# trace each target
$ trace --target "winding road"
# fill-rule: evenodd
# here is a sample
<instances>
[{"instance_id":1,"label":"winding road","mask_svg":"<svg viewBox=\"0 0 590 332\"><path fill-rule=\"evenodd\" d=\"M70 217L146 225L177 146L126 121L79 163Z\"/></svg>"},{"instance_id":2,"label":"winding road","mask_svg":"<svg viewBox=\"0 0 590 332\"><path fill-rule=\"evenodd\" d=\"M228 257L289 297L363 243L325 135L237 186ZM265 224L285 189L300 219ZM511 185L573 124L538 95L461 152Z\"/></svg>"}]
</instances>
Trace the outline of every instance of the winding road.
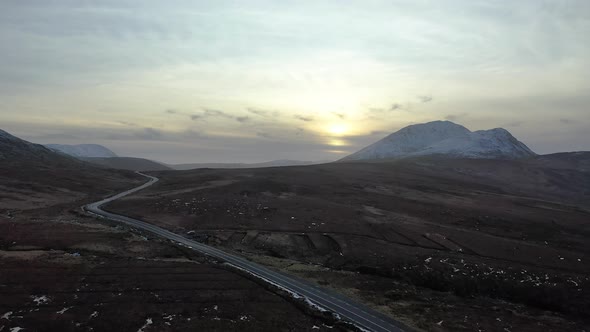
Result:
<instances>
[{"instance_id":1,"label":"winding road","mask_svg":"<svg viewBox=\"0 0 590 332\"><path fill-rule=\"evenodd\" d=\"M383 332L396 332L409 331L406 327L384 315L334 292L285 274L274 271L240 257L186 238L167 230L140 220L108 212L101 209L103 205L146 188L157 182L158 178L137 172L150 180L140 186L94 203L86 205L82 208L89 213L128 225L135 228L150 232L161 237L177 242L199 252L223 261L268 282L306 299L318 307L328 310L338 315L343 319L352 323L357 326L370 331Z\"/></svg>"}]
</instances>

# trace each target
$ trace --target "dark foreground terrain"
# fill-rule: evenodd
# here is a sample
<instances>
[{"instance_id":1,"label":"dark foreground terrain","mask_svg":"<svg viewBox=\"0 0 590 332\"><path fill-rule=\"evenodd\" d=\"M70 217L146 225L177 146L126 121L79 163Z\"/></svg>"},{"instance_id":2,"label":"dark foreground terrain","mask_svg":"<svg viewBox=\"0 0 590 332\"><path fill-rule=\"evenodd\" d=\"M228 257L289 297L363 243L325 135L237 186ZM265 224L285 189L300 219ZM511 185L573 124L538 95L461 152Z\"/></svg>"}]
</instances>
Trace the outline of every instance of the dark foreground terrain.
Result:
<instances>
[{"instance_id":1,"label":"dark foreground terrain","mask_svg":"<svg viewBox=\"0 0 590 332\"><path fill-rule=\"evenodd\" d=\"M189 250L112 225L72 213L45 216L46 210L22 214L10 220L0 220L0 331L16 331L20 328L29 331L181 331L189 330L216 331L259 330L267 331L342 330L328 317L323 317L307 309L303 303L299 303L226 267L218 262L211 262Z\"/></svg>"},{"instance_id":2,"label":"dark foreground terrain","mask_svg":"<svg viewBox=\"0 0 590 332\"><path fill-rule=\"evenodd\" d=\"M586 155L542 156L525 161L421 159L378 163L346 163L284 168L155 172L161 181L147 190L108 205L109 210L143 219L204 242L238 252L254 260L336 289L360 300L418 329L434 331L582 331L590 328L590 210L590 177Z\"/></svg>"},{"instance_id":3,"label":"dark foreground terrain","mask_svg":"<svg viewBox=\"0 0 590 332\"><path fill-rule=\"evenodd\" d=\"M0 331L141 331L304 331L308 330L333 331L350 330L329 316L312 310L300 300L295 300L280 291L229 268L221 262L210 261L191 250L83 214L80 207L103 197L134 187L146 180L133 172L102 169L52 152L40 146L9 137L4 141L0 140L0 271Z\"/></svg>"}]
</instances>

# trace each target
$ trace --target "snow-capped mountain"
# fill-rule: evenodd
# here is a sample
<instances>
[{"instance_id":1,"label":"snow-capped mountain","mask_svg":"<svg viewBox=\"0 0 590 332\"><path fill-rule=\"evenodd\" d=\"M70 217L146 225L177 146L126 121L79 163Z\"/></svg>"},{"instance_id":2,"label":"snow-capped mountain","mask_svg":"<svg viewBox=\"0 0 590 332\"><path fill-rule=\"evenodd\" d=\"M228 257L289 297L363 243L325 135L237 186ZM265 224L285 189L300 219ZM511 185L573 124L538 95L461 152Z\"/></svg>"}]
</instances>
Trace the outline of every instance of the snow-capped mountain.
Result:
<instances>
[{"instance_id":1,"label":"snow-capped mountain","mask_svg":"<svg viewBox=\"0 0 590 332\"><path fill-rule=\"evenodd\" d=\"M529 157L537 155L524 144L512 136L507 130L500 128L472 132L464 127L449 121L436 121L428 123L413 125L404 128L361 150L342 159L342 161L382 159L390 159L429 155L444 155L456 157L491 159L515 159Z\"/></svg>"},{"instance_id":2,"label":"snow-capped mountain","mask_svg":"<svg viewBox=\"0 0 590 332\"><path fill-rule=\"evenodd\" d=\"M118 157L115 153L103 146L95 144L66 145L58 144L46 144L45 146L55 151L67 154L68 155L79 158L101 158Z\"/></svg>"}]
</instances>

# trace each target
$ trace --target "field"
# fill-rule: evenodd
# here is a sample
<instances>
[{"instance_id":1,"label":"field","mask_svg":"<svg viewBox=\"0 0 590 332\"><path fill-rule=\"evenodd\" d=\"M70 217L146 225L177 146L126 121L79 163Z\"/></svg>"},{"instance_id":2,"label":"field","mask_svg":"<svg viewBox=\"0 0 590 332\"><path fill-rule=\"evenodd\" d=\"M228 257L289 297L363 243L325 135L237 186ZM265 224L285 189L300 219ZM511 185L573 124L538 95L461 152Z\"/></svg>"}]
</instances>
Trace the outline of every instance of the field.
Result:
<instances>
[{"instance_id":1,"label":"field","mask_svg":"<svg viewBox=\"0 0 590 332\"><path fill-rule=\"evenodd\" d=\"M298 331L302 330L337 331L349 330L330 317L311 310L303 303L290 298L280 291L229 268L221 262L211 261L183 247L120 226L116 224L88 217L81 212L80 206L104 196L135 186L142 181L142 177L126 172L99 170L96 176L84 169L76 166L70 172L51 169L21 171L17 168L1 168L2 184L4 190L0 208L0 331L174 331L195 330L218 331Z\"/></svg>"},{"instance_id":2,"label":"field","mask_svg":"<svg viewBox=\"0 0 590 332\"><path fill-rule=\"evenodd\" d=\"M590 225L588 172L539 160L529 162L419 159L400 162L333 164L299 167L227 170L203 170L153 173L162 180L148 190L108 205L110 210L137 217L206 243L232 250L273 267L293 272L308 279L344 292L418 329L429 330L470 330L553 331L587 329L590 303L589 277Z\"/></svg>"}]
</instances>

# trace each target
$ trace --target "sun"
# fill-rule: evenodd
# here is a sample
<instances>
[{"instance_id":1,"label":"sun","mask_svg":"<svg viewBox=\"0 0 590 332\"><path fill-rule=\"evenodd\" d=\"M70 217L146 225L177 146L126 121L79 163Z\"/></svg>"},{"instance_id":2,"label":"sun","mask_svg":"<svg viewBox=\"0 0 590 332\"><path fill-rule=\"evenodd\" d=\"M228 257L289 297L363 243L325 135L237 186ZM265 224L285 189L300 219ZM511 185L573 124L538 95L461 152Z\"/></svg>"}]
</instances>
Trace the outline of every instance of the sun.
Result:
<instances>
[{"instance_id":1,"label":"sun","mask_svg":"<svg viewBox=\"0 0 590 332\"><path fill-rule=\"evenodd\" d=\"M328 126L327 131L328 133L334 136L342 136L346 134L349 130L349 128L346 124L338 123L336 124L330 124L332 125Z\"/></svg>"}]
</instances>

